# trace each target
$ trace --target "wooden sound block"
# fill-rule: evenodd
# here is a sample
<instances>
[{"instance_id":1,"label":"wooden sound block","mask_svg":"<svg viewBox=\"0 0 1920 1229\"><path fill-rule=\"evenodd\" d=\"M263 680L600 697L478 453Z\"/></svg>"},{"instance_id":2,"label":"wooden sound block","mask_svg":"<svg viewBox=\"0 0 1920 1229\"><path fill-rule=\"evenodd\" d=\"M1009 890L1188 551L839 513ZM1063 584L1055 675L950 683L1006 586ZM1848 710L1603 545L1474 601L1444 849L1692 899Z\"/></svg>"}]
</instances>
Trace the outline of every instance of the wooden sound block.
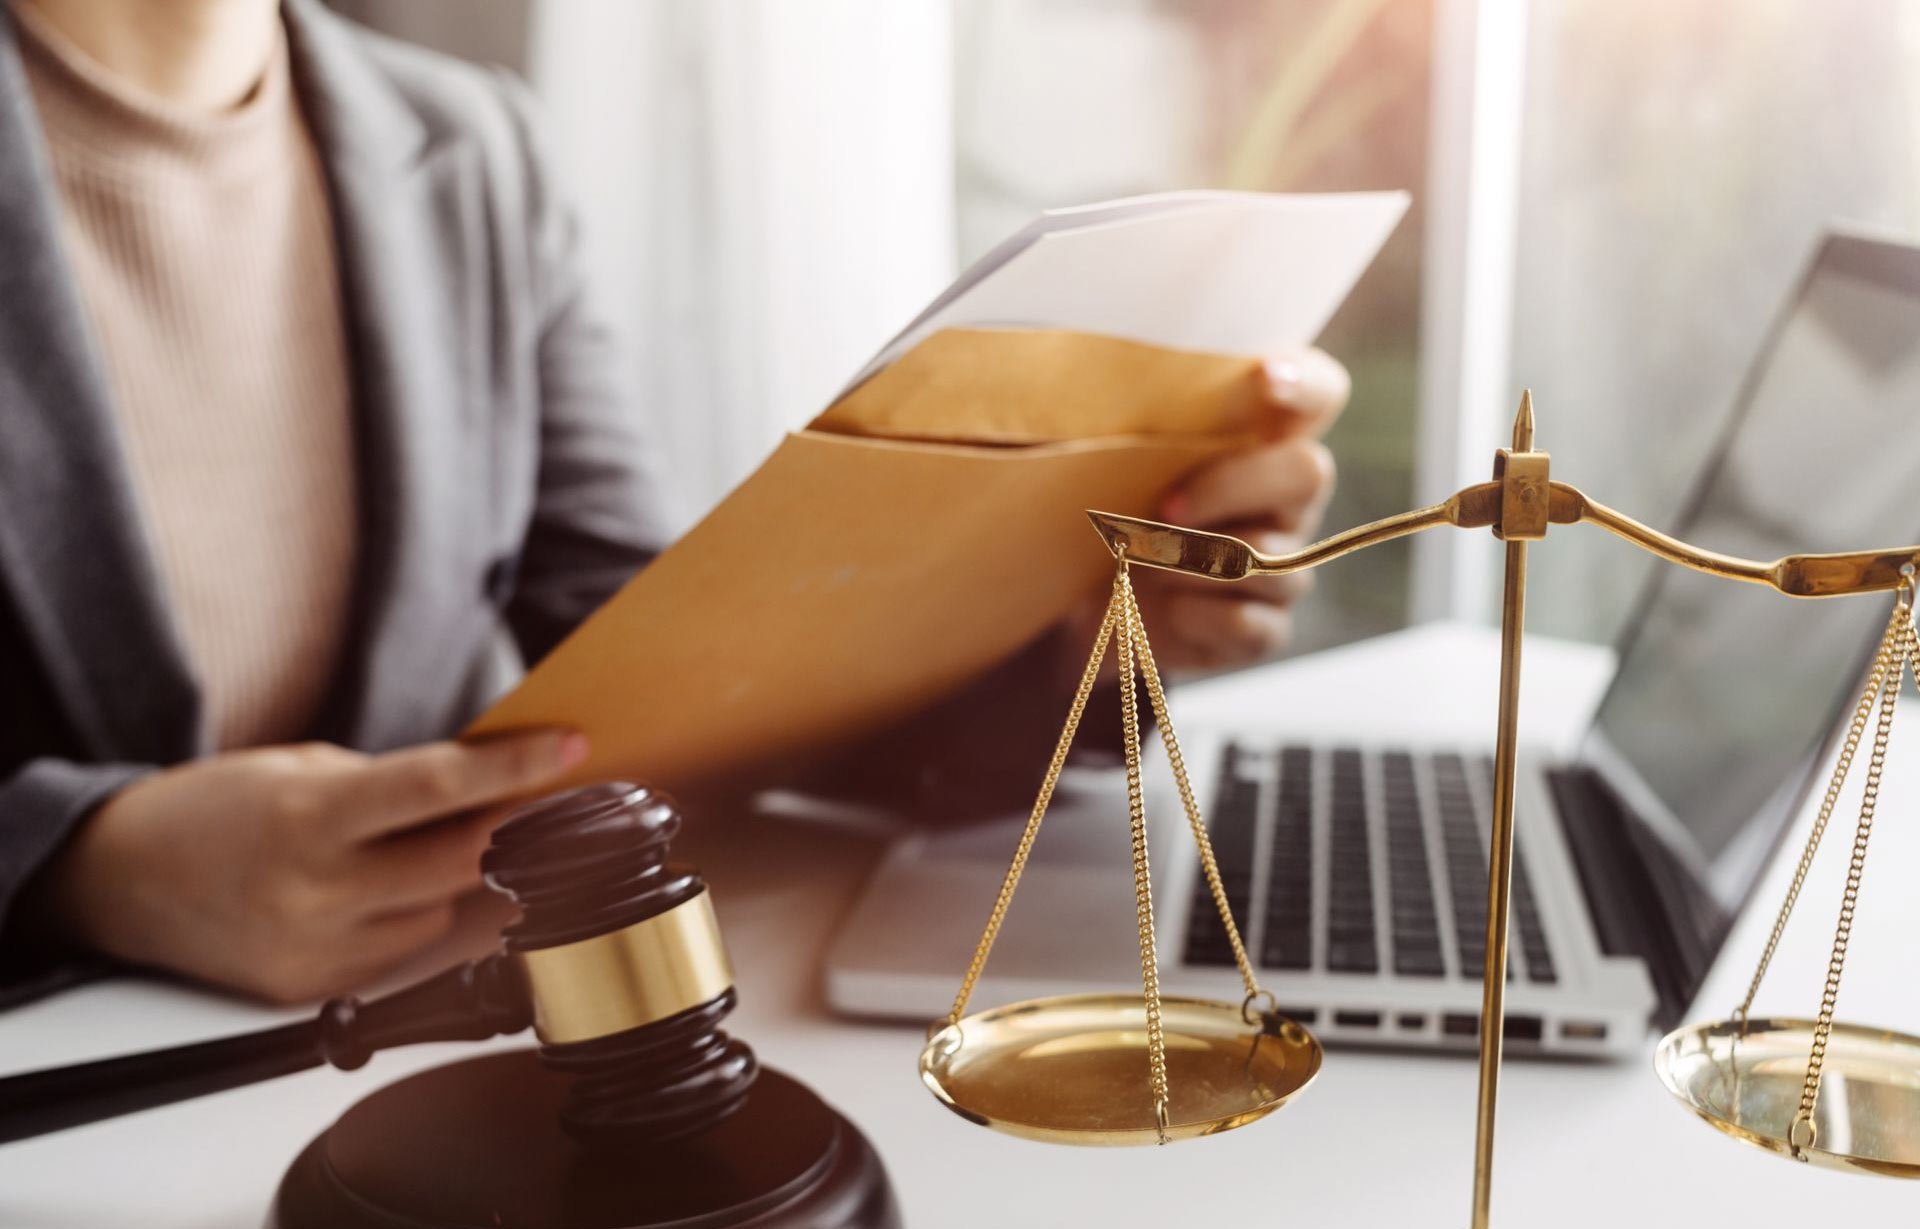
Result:
<instances>
[{"instance_id":1,"label":"wooden sound block","mask_svg":"<svg viewBox=\"0 0 1920 1229\"><path fill-rule=\"evenodd\" d=\"M880 1160L861 1132L806 1087L778 1072L763 1068L742 1108L703 1133L682 1140L607 1150L584 1148L562 1132L558 1117L569 1079L546 1069L533 1050L487 1055L428 1070L381 1089L358 1103L302 1151L283 1180L266 1229L733 1229L899 1229L899 1213Z\"/></svg>"}]
</instances>

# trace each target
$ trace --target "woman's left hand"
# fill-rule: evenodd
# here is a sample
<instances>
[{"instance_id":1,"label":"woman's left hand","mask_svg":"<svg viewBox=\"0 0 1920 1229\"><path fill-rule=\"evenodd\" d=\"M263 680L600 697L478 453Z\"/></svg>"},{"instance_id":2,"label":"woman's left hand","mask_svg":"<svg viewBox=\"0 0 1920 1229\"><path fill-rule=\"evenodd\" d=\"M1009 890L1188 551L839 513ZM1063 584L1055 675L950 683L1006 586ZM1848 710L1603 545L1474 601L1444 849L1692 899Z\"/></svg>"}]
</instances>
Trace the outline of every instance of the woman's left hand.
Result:
<instances>
[{"instance_id":1,"label":"woman's left hand","mask_svg":"<svg viewBox=\"0 0 1920 1229\"><path fill-rule=\"evenodd\" d=\"M1232 534L1268 554L1295 550L1314 537L1334 485L1334 461L1320 440L1347 403L1351 384L1345 367L1322 350L1307 349L1267 360L1258 446L1219 457L1191 475L1164 498L1158 516L1168 523ZM1291 605L1312 588L1311 573L1253 578L1229 584L1147 568L1135 568L1132 577L1159 664L1163 670L1216 670L1252 664L1285 650L1292 634Z\"/></svg>"}]
</instances>

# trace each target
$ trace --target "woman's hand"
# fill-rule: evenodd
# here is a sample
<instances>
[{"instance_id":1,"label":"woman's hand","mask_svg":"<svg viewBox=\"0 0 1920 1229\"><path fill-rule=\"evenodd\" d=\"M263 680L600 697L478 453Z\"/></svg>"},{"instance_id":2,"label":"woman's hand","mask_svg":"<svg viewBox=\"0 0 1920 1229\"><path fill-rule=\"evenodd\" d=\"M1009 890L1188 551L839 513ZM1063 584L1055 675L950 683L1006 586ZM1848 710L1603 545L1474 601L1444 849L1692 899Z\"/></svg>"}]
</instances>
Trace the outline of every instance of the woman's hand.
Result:
<instances>
[{"instance_id":1,"label":"woman's hand","mask_svg":"<svg viewBox=\"0 0 1920 1229\"><path fill-rule=\"evenodd\" d=\"M1334 484L1334 459L1319 441L1347 403L1351 383L1344 367L1321 350L1311 349L1270 359L1265 366L1265 397L1256 429L1263 442L1258 447L1217 458L1164 498L1158 517L1170 523L1231 534L1270 554L1296 550L1314 537ZM1253 578L1229 584L1147 568L1135 568L1133 580L1158 663L1163 669L1222 669L1251 664L1283 651L1292 636L1291 605L1312 587L1311 573Z\"/></svg>"},{"instance_id":2,"label":"woman's hand","mask_svg":"<svg viewBox=\"0 0 1920 1229\"><path fill-rule=\"evenodd\" d=\"M281 1002L298 1002L347 989L391 966L448 930L456 899L480 885L479 862L500 805L552 781L585 758L585 737L561 731L537 731L467 744L444 742L373 756L319 743L238 751L184 764L129 785L95 811L44 874L38 906L49 922L80 943L125 960L171 969Z\"/></svg>"}]
</instances>

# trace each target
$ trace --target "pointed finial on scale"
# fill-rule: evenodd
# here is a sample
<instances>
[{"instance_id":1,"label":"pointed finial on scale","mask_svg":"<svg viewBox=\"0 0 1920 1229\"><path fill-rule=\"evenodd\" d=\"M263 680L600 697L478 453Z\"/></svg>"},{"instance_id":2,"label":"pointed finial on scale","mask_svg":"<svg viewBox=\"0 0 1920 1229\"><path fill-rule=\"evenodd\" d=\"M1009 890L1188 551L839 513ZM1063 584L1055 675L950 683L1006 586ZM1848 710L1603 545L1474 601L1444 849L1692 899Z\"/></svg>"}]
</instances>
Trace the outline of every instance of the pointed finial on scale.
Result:
<instances>
[{"instance_id":1,"label":"pointed finial on scale","mask_svg":"<svg viewBox=\"0 0 1920 1229\"><path fill-rule=\"evenodd\" d=\"M1531 390L1526 388L1523 392L1513 431L1513 451L1531 451L1533 447L1535 424Z\"/></svg>"}]
</instances>

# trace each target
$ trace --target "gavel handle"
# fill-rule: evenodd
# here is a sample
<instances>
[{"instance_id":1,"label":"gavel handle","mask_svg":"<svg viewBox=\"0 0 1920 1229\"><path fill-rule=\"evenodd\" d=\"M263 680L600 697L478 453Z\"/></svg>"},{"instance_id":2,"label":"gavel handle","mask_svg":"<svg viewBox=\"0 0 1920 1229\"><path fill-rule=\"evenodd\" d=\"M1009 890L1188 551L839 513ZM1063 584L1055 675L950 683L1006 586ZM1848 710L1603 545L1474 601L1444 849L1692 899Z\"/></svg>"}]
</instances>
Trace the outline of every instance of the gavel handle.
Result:
<instances>
[{"instance_id":1,"label":"gavel handle","mask_svg":"<svg viewBox=\"0 0 1920 1229\"><path fill-rule=\"evenodd\" d=\"M314 1020L190 1045L28 1073L0 1080L0 1145L270 1079L327 1063L346 1071L363 1065L375 1051L410 1043L480 1039L521 1030L531 1023L531 1005L520 972L506 957L498 954L463 964L368 1004L349 997L328 1000Z\"/></svg>"}]
</instances>

